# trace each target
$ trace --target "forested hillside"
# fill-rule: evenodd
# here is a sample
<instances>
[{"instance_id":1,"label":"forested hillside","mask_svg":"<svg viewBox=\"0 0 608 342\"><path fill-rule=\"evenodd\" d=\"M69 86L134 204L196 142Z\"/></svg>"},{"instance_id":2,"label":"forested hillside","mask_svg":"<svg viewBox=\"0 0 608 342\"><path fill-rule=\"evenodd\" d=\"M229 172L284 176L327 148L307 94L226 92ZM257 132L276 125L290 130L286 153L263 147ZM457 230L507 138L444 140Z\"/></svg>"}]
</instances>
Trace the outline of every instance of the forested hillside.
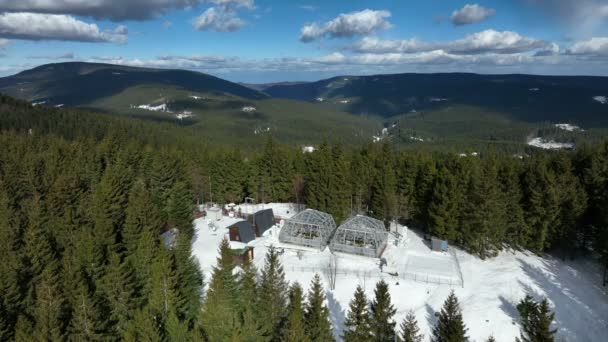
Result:
<instances>
[{"instance_id":1,"label":"forested hillside","mask_svg":"<svg viewBox=\"0 0 608 342\"><path fill-rule=\"evenodd\" d=\"M481 257L490 257L506 247L529 249L539 254L551 250L566 258L590 253L608 260L608 143L579 147L573 152L541 152L520 156L489 151L478 156L396 150L388 143L349 148L336 144L321 144L314 153L302 153L302 149L279 144L268 135L264 144L248 152L214 145L202 138L185 134L173 125L49 108L33 108L31 104L0 96L0 255L5 256L0 266L0 340L164 340L223 340L262 333L278 340L284 337L283 322L301 322L287 302L300 303L302 288L292 287L289 299L281 270L271 254L256 286L250 270L236 278L226 255L221 257L202 302L203 278L191 254L193 204L198 201L241 202L246 195L264 202L293 201L333 214L338 223L357 210L384 220L401 219L420 226ZM158 236L172 226L180 229L174 248L166 248ZM261 321L252 316L249 298L257 298ZM235 295L247 290L254 295Z\"/></svg>"}]
</instances>

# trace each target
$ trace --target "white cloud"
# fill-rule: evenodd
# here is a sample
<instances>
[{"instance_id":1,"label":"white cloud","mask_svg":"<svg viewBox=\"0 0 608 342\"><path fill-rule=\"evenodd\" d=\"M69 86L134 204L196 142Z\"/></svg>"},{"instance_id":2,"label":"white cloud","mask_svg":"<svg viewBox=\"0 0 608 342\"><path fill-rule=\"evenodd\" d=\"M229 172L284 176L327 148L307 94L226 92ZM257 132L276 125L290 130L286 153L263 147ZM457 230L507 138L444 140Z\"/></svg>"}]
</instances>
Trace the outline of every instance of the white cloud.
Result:
<instances>
[{"instance_id":1,"label":"white cloud","mask_svg":"<svg viewBox=\"0 0 608 342\"><path fill-rule=\"evenodd\" d=\"M364 37L350 48L356 52L365 53L411 53L434 50L437 47L433 44L422 42L414 38L403 40L385 40L374 37Z\"/></svg>"},{"instance_id":2,"label":"white cloud","mask_svg":"<svg viewBox=\"0 0 608 342\"><path fill-rule=\"evenodd\" d=\"M583 56L591 56L598 57L596 56L608 57L608 37L594 37L588 40L576 42L567 50L567 54Z\"/></svg>"},{"instance_id":3,"label":"white cloud","mask_svg":"<svg viewBox=\"0 0 608 342\"><path fill-rule=\"evenodd\" d=\"M225 10L221 8L211 7L204 12L193 21L193 26L195 29L200 31L205 30L213 30L217 32L232 32L238 30L246 24L242 19L238 18L233 11Z\"/></svg>"},{"instance_id":4,"label":"white cloud","mask_svg":"<svg viewBox=\"0 0 608 342\"><path fill-rule=\"evenodd\" d=\"M243 8L251 10L255 8L254 1L252 0L206 0L207 3L210 3L216 6L230 8Z\"/></svg>"},{"instance_id":5,"label":"white cloud","mask_svg":"<svg viewBox=\"0 0 608 342\"><path fill-rule=\"evenodd\" d=\"M545 49L551 46L551 43L539 39L524 37L513 31L497 31L489 29L469 35L462 39L451 42L446 45L446 49L452 53L463 54L497 53L502 54L511 54L537 50L538 49Z\"/></svg>"},{"instance_id":6,"label":"white cloud","mask_svg":"<svg viewBox=\"0 0 608 342\"><path fill-rule=\"evenodd\" d=\"M63 15L28 13L4 13L0 15L0 37L13 39L30 40L54 40L69 41L126 43L128 30L125 26L119 26L113 31L101 31L96 24L91 24L80 21L71 16Z\"/></svg>"},{"instance_id":7,"label":"white cloud","mask_svg":"<svg viewBox=\"0 0 608 342\"><path fill-rule=\"evenodd\" d=\"M206 30L212 30L218 32L231 32L239 30L246 25L245 21L238 17L237 11L241 8L251 10L255 9L254 0L206 0L206 2L215 5L206 10L200 15L194 19L192 23L194 28L199 31Z\"/></svg>"},{"instance_id":8,"label":"white cloud","mask_svg":"<svg viewBox=\"0 0 608 342\"><path fill-rule=\"evenodd\" d=\"M453 12L450 18L452 23L457 26L466 25L476 23L482 21L495 15L496 13L495 9L487 8L483 7L477 4L467 4L462 8Z\"/></svg>"},{"instance_id":9,"label":"white cloud","mask_svg":"<svg viewBox=\"0 0 608 342\"><path fill-rule=\"evenodd\" d=\"M392 26L386 19L391 16L390 11L365 9L361 11L342 14L321 26L317 23L308 24L301 28L301 33L300 40L303 42L310 42L324 36L328 36L333 38L348 37L352 37L358 35L366 35L376 31L390 28Z\"/></svg>"},{"instance_id":10,"label":"white cloud","mask_svg":"<svg viewBox=\"0 0 608 342\"><path fill-rule=\"evenodd\" d=\"M0 0L0 12L22 12L56 14L65 14L91 17L97 19L108 19L113 21L134 20L144 20L154 18L167 12L174 9L183 9L198 6L203 0ZM253 1L251 0L213 0L214 1L235 2L244 3Z\"/></svg>"},{"instance_id":11,"label":"white cloud","mask_svg":"<svg viewBox=\"0 0 608 342\"><path fill-rule=\"evenodd\" d=\"M555 44L539 39L524 37L515 32L509 31L497 31L491 29L468 35L461 39L440 43L434 43L424 42L416 39L396 40L383 40L372 37L365 37L350 48L354 51L361 53L412 53L425 52L437 50L442 50L452 54L456 54L471 55L489 53L504 54L511 54L527 52L537 52L541 51L546 52L560 50Z\"/></svg>"}]
</instances>

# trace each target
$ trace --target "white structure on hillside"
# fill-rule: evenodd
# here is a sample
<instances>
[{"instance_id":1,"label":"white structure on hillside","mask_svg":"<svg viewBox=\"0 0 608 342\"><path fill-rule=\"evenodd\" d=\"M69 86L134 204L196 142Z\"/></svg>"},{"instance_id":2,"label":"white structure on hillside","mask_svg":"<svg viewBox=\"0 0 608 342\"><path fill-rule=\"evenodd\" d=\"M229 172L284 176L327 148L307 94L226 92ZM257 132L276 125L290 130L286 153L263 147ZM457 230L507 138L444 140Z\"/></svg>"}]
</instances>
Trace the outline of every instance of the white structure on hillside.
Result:
<instances>
[{"instance_id":1,"label":"white structure on hillside","mask_svg":"<svg viewBox=\"0 0 608 342\"><path fill-rule=\"evenodd\" d=\"M298 245L306 247L316 248L322 251L328 244L336 228L336 225L332 216L326 213L311 209L306 209L285 222L280 232L279 237L279 242Z\"/></svg>"}]
</instances>

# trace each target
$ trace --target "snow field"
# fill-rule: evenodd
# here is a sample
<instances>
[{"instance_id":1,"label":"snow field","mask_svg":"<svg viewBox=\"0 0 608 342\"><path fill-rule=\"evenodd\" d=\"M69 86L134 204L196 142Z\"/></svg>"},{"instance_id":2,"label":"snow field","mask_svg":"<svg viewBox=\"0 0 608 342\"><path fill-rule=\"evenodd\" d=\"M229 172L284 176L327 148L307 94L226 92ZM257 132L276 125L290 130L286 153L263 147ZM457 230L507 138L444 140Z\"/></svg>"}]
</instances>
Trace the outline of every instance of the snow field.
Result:
<instances>
[{"instance_id":1,"label":"snow field","mask_svg":"<svg viewBox=\"0 0 608 342\"><path fill-rule=\"evenodd\" d=\"M515 305L528 293L538 299L547 296L555 312L555 325L558 329L558 338L563 337L569 341L603 341L608 331L608 293L601 285L601 271L591 262L565 262L549 257L543 258L529 253L517 252L501 252L497 258L483 260L456 249L464 281L464 286L420 282L402 278L410 274L426 274L447 279L457 279L454 260L450 253L431 252L420 236L409 232L406 242L390 240L383 256L389 262L381 274L378 265L378 259L336 253L338 268L335 290L330 290L326 269L332 254L327 248L323 252L286 245L281 258L288 282L298 281L306 291L316 271L320 274L326 286L327 302L335 332L341 334L349 303L357 286L361 285L371 300L376 282L383 279L388 283L393 303L397 311L395 318L399 324L409 310L413 310L427 342L436 321L434 314L440 310L450 291L454 290L460 302L470 341L485 341L492 333L497 341L513 341L519 334L518 315ZM198 259L207 282L211 276L212 268L216 263L220 241L227 233L226 227L240 219L225 217L220 222L216 221L217 230L213 231L204 218L195 220L196 237L193 243L193 253ZM263 237L249 243L254 247L254 263L260 270L263 266L265 254L271 245L281 248L277 240L279 229L276 225ZM264 204L264 208L272 207L276 216L293 215L295 207L289 204ZM241 205L243 212L261 210L261 205ZM399 278L388 273L399 272Z\"/></svg>"}]
</instances>

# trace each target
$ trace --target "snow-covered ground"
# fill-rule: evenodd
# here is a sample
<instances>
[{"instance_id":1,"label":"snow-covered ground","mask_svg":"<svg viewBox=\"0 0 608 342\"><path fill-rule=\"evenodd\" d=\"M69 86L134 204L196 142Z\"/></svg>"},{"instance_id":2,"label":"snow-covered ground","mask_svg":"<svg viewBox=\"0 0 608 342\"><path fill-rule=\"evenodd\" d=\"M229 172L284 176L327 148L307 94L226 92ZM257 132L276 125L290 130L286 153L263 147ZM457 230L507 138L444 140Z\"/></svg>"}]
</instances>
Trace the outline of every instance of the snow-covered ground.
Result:
<instances>
[{"instance_id":1,"label":"snow-covered ground","mask_svg":"<svg viewBox=\"0 0 608 342\"><path fill-rule=\"evenodd\" d=\"M608 102L608 97L606 96L595 96L594 95L593 100L602 104L607 104Z\"/></svg>"},{"instance_id":2,"label":"snow-covered ground","mask_svg":"<svg viewBox=\"0 0 608 342\"><path fill-rule=\"evenodd\" d=\"M580 130L582 129L578 126L570 124L564 123L560 124L555 124L554 126L563 130L569 131L571 132Z\"/></svg>"},{"instance_id":3,"label":"snow-covered ground","mask_svg":"<svg viewBox=\"0 0 608 342\"><path fill-rule=\"evenodd\" d=\"M163 103L164 104L156 105L149 105L143 104L145 105L139 105L135 106L135 108L140 109L152 111L159 111L164 112L168 111L168 107L167 104Z\"/></svg>"},{"instance_id":4,"label":"snow-covered ground","mask_svg":"<svg viewBox=\"0 0 608 342\"><path fill-rule=\"evenodd\" d=\"M564 143L556 142L552 140L548 141L542 138L538 137L531 140L527 143L528 145L544 149L570 149L574 147L574 144L570 143Z\"/></svg>"},{"instance_id":5,"label":"snow-covered ground","mask_svg":"<svg viewBox=\"0 0 608 342\"><path fill-rule=\"evenodd\" d=\"M257 110L256 107L250 106L243 106L241 110L246 113L251 113L256 111Z\"/></svg>"},{"instance_id":6,"label":"snow-covered ground","mask_svg":"<svg viewBox=\"0 0 608 342\"><path fill-rule=\"evenodd\" d=\"M528 293L536 297L547 296L555 311L555 325L558 329L558 335L569 341L603 341L608 331L608 293L601 285L601 272L590 262L564 262L550 257L542 258L533 254L518 252L502 252L498 257L484 261L459 250L453 249L458 258L464 284L460 286L457 262L451 253L432 252L420 236L404 227L399 227L406 238L398 239L391 237L383 256L389 262L381 274L377 259L337 253L339 269L336 282L336 289L327 291L328 302L334 327L341 332L348 306L357 285L363 286L369 296L373 296L374 284L382 278L389 283L393 303L397 309L396 321L401 321L409 309L414 310L422 331L428 338L436 319L434 313L439 311L447 295L453 288L460 301L471 341L484 341L492 333L498 341L512 341L519 335L518 314L514 305ZM319 272L329 288L325 269L332 255L327 247L323 252L281 244L277 240L280 227L274 226L265 236L249 243L254 247L254 262L258 268L262 268L265 255L270 245L285 249L281 257L289 282L297 281L307 288L315 272ZM193 246L193 253L198 259L208 281L216 261L217 249L221 240L227 233L226 227L240 219L225 217L214 224L219 228L211 229L205 219L195 219L196 236ZM295 213L294 206L276 203L263 205L287 217ZM425 283L425 277L443 277L443 284ZM262 209L261 205L241 205L241 210L246 212ZM410 274L418 274L417 281L412 279ZM398 277L388 274L398 272ZM456 284L449 285L450 278Z\"/></svg>"}]
</instances>

